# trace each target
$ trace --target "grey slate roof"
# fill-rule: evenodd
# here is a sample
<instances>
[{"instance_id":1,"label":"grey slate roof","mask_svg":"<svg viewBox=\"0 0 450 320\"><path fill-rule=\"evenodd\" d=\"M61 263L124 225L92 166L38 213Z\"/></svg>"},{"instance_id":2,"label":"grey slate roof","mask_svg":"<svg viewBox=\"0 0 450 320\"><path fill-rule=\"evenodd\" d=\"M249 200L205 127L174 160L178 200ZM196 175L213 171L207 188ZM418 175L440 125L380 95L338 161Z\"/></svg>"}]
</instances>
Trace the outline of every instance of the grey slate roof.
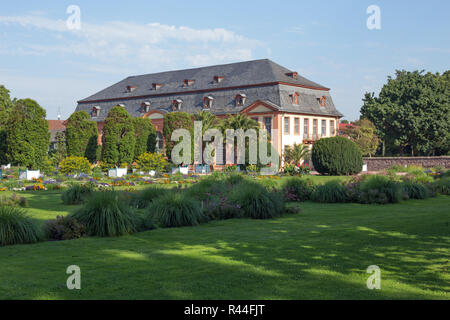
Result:
<instances>
[{"instance_id":1,"label":"grey slate roof","mask_svg":"<svg viewBox=\"0 0 450 320\"><path fill-rule=\"evenodd\" d=\"M194 113L202 109L204 97L211 95L214 99L213 106L210 111L215 114L237 113L260 99L276 106L280 111L327 115L342 116L335 108L327 88L298 75L297 80L285 74L293 72L267 59L236 63L192 69L173 71L129 77L89 97L79 101L77 111L84 110L90 113L94 106L101 106L101 112L95 120L103 121L110 109L117 104L124 104L131 116L136 117L142 116L141 109L141 104L147 101L151 103L151 110L163 110L170 113L172 100L180 98L183 102L181 111ZM235 98L238 93L243 93L247 96L245 106L235 106ZM293 91L300 93L299 105L293 105L289 95ZM320 107L316 97L327 96L326 107ZM218 83L214 82L214 76L224 76L223 82ZM186 87L183 80L195 80L194 84ZM152 87L153 82L164 85L155 91ZM127 92L127 86L137 87L133 92ZM280 82L299 86L297 87L280 84Z\"/></svg>"}]
</instances>

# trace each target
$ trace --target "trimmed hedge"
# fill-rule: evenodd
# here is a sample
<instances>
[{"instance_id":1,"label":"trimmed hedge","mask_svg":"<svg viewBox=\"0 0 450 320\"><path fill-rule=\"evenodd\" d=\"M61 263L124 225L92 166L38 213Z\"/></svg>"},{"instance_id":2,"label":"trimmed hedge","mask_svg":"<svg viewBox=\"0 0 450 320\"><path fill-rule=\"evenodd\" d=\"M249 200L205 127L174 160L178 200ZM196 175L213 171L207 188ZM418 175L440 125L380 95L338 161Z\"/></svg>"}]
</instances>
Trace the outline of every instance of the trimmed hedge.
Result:
<instances>
[{"instance_id":1,"label":"trimmed hedge","mask_svg":"<svg viewBox=\"0 0 450 320\"><path fill-rule=\"evenodd\" d=\"M312 152L312 161L316 170L321 174L334 175L352 175L361 172L363 164L362 155L356 144L352 141L343 137L333 137L329 138L324 138L319 140L314 144Z\"/></svg>"}]
</instances>

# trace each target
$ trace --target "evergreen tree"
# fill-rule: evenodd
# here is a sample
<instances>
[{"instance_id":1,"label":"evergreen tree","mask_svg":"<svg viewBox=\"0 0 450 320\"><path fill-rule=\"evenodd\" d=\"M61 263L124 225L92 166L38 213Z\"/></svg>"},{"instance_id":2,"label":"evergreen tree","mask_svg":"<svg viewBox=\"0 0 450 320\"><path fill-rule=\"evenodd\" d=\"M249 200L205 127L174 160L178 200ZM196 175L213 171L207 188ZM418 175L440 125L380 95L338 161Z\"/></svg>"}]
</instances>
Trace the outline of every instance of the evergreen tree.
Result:
<instances>
[{"instance_id":1,"label":"evergreen tree","mask_svg":"<svg viewBox=\"0 0 450 320\"><path fill-rule=\"evenodd\" d=\"M98 131L96 122L92 121L89 114L84 111L74 112L69 118L66 129L67 152L69 156L85 157L92 163L97 162Z\"/></svg>"},{"instance_id":2,"label":"evergreen tree","mask_svg":"<svg viewBox=\"0 0 450 320\"><path fill-rule=\"evenodd\" d=\"M0 164L6 164L8 160L7 153L6 135L7 131L6 130L6 126L8 122L8 118L9 112L13 105L10 97L9 90L2 85L0 85Z\"/></svg>"},{"instance_id":3,"label":"evergreen tree","mask_svg":"<svg viewBox=\"0 0 450 320\"><path fill-rule=\"evenodd\" d=\"M39 169L46 159L49 148L50 140L50 136L48 124L46 120L46 111L35 101L28 98L23 100L18 100L10 112L7 128L7 143L8 157L11 163L15 165L25 166L32 169Z\"/></svg>"},{"instance_id":4,"label":"evergreen tree","mask_svg":"<svg viewBox=\"0 0 450 320\"><path fill-rule=\"evenodd\" d=\"M165 115L164 121L164 127L163 132L166 143L166 156L171 160L171 153L176 143L171 141L171 137L174 130L182 128L187 129L191 134L191 140L192 146L194 145L193 136L193 122L190 115L184 112L172 112ZM193 158L193 151L192 156Z\"/></svg>"},{"instance_id":5,"label":"evergreen tree","mask_svg":"<svg viewBox=\"0 0 450 320\"><path fill-rule=\"evenodd\" d=\"M146 118L134 118L133 121L136 139L134 154L134 158L135 160L141 155L148 152L154 153L156 148L156 130L152 123L150 119Z\"/></svg>"},{"instance_id":6,"label":"evergreen tree","mask_svg":"<svg viewBox=\"0 0 450 320\"><path fill-rule=\"evenodd\" d=\"M134 161L134 153L136 141L134 126L133 121L126 109L120 106L116 106L110 110L106 119L105 120L105 124L103 128L103 135L102 140L103 144L102 155L103 162L112 166L119 166L125 163L130 164Z\"/></svg>"}]
</instances>

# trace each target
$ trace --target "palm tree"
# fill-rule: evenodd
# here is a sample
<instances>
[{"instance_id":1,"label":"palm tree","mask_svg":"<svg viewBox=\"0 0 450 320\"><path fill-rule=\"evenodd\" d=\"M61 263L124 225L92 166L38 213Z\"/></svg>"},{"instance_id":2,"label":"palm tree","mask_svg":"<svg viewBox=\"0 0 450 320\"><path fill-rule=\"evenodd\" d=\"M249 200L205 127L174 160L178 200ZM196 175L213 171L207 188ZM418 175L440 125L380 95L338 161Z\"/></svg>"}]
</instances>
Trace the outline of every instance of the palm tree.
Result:
<instances>
[{"instance_id":1,"label":"palm tree","mask_svg":"<svg viewBox=\"0 0 450 320\"><path fill-rule=\"evenodd\" d=\"M202 110L195 114L194 115L194 120L197 121L201 121L202 123L202 135L204 135L207 130L210 129L215 128L217 127L219 122L216 116L215 116L211 113L210 112Z\"/></svg>"},{"instance_id":2,"label":"palm tree","mask_svg":"<svg viewBox=\"0 0 450 320\"><path fill-rule=\"evenodd\" d=\"M302 159L304 160L309 159L311 151L310 150L309 146L301 144L294 143L292 146L285 146L284 152L283 154L284 160L285 162L290 164L299 165Z\"/></svg>"},{"instance_id":3,"label":"palm tree","mask_svg":"<svg viewBox=\"0 0 450 320\"><path fill-rule=\"evenodd\" d=\"M237 115L232 115L224 119L220 122L219 126L222 130L224 132L228 129L232 129L236 130L241 129L245 131L249 129L253 129L258 130L259 126L258 122L247 117L246 115L242 114L235 114Z\"/></svg>"}]
</instances>

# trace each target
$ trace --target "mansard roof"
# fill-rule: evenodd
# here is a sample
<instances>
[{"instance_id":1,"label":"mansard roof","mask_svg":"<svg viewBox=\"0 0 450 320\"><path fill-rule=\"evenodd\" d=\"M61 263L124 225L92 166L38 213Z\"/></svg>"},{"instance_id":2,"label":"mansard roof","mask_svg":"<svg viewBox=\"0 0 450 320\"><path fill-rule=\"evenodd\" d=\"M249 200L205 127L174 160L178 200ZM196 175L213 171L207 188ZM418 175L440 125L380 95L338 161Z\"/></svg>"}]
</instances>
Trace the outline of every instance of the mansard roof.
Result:
<instances>
[{"instance_id":1,"label":"mansard roof","mask_svg":"<svg viewBox=\"0 0 450 320\"><path fill-rule=\"evenodd\" d=\"M172 111L172 101L180 98L183 102L181 111L193 113L203 109L203 97L212 96L214 101L210 111L214 114L221 114L238 113L257 101L263 101L271 104L281 111L321 115L342 116L335 108L328 88L302 77L296 73L267 59L192 69L173 71L129 77L93 95L78 102L77 111L84 110L91 113L93 107L98 106L102 110L94 120L102 121L113 106L123 104L132 117L143 116L141 104L145 102L150 102L150 110ZM243 94L247 96L243 105L236 106L235 99L237 94ZM293 92L299 92L299 103L294 106L289 96ZM317 101L321 96L326 96L326 105L321 107ZM187 84L185 79L194 80ZM222 81L217 81L219 77L223 77ZM126 89L133 86L133 90Z\"/></svg>"}]
</instances>

